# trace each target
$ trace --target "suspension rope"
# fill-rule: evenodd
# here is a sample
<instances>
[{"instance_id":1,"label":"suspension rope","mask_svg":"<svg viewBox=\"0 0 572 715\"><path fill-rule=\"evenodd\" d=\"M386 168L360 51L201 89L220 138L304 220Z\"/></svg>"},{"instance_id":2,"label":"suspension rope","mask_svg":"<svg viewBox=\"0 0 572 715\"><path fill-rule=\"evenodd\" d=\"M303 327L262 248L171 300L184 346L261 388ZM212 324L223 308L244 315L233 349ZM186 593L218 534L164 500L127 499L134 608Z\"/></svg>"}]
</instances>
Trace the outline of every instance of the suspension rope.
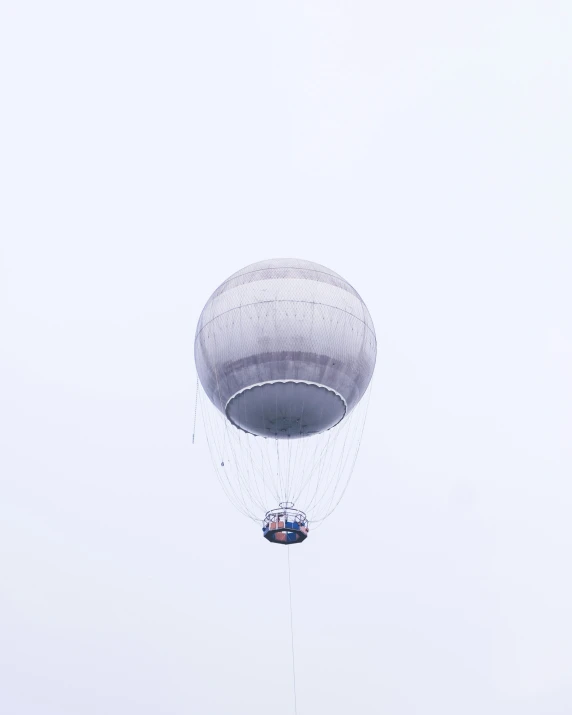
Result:
<instances>
[{"instance_id":1,"label":"suspension rope","mask_svg":"<svg viewBox=\"0 0 572 715\"><path fill-rule=\"evenodd\" d=\"M199 393L199 378L197 374L196 384L195 397L194 418L193 423L192 444L196 443L195 442L196 423L197 419L197 409Z\"/></svg>"},{"instance_id":2,"label":"suspension rope","mask_svg":"<svg viewBox=\"0 0 572 715\"><path fill-rule=\"evenodd\" d=\"M292 598L291 578L290 557L290 547L287 545L288 563L288 574L289 596L290 616L291 638L292 660L293 685L294 699L294 715L297 715L297 705L296 682L295 660L294 641L293 621Z\"/></svg>"}]
</instances>

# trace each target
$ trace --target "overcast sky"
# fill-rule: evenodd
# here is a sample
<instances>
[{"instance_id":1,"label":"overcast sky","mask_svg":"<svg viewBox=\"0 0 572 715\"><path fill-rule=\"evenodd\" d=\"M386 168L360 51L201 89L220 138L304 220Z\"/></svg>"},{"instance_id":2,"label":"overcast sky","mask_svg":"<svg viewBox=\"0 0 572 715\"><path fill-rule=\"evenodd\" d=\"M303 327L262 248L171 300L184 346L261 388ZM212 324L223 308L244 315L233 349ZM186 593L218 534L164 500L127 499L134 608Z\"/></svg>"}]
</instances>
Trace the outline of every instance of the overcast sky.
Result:
<instances>
[{"instance_id":1,"label":"overcast sky","mask_svg":"<svg viewBox=\"0 0 572 715\"><path fill-rule=\"evenodd\" d=\"M292 709L286 551L271 545L226 501L213 472L202 426L191 444L195 378L193 346L195 323L210 293L231 273L254 261L287 255L317 261L340 273L358 289L369 307L378 333L378 360L369 418L353 481L337 512L301 546L291 549L299 714L478 715L569 715L572 711L572 278L572 4L568 1L388 2L326 0L243 2L33 2L4 0L0 14L0 343L0 711L9 715L290 715Z\"/></svg>"}]
</instances>

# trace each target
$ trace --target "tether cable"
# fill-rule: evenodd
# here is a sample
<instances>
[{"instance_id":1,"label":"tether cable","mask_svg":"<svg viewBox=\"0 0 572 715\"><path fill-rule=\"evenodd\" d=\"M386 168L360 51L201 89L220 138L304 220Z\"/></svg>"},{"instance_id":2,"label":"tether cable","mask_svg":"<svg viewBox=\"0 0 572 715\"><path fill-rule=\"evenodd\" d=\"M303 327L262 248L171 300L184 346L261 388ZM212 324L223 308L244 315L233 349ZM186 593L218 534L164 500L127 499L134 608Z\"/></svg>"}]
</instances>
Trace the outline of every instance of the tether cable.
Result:
<instances>
[{"instance_id":1,"label":"tether cable","mask_svg":"<svg viewBox=\"0 0 572 715\"><path fill-rule=\"evenodd\" d=\"M290 553L290 547L287 545L288 563L288 573L289 595L290 616L291 636L292 664L293 681L294 701L294 714L297 715L296 677L295 664L294 636L293 625L292 595L291 582Z\"/></svg>"}]
</instances>

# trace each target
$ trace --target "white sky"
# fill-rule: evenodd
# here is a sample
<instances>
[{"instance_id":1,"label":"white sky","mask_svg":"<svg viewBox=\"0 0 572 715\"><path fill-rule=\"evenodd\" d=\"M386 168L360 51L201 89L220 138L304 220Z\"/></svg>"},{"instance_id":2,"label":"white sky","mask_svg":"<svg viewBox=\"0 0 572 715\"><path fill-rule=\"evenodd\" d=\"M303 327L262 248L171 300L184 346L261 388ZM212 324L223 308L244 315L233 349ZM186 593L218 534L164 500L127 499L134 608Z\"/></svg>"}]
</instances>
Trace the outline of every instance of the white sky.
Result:
<instances>
[{"instance_id":1,"label":"white sky","mask_svg":"<svg viewBox=\"0 0 572 715\"><path fill-rule=\"evenodd\" d=\"M1 368L0 441L0 711L9 715L243 715L292 713L286 551L269 545L226 501L212 470L202 427L191 447L194 394L193 338L196 321L211 291L234 270L265 257L295 256L323 263L347 277L367 301L377 329L380 349L370 416L352 485L335 515L302 546L292 549L299 714L481 715L569 715L572 711L572 371L571 283L572 245L572 5L569 1L299 2L33 2L5 0L0 11Z\"/></svg>"}]
</instances>

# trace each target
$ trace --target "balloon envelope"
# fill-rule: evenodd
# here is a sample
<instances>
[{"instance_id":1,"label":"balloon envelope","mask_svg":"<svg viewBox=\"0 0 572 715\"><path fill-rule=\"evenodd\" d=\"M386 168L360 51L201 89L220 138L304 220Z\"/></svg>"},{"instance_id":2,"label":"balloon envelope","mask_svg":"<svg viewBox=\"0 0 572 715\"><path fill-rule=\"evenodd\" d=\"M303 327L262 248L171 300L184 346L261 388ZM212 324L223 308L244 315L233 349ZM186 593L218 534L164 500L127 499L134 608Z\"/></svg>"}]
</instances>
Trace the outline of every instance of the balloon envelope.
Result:
<instances>
[{"instance_id":1,"label":"balloon envelope","mask_svg":"<svg viewBox=\"0 0 572 715\"><path fill-rule=\"evenodd\" d=\"M338 424L354 409L369 385L376 360L375 330L367 308L355 289L338 274L319 264L297 259L273 259L253 264L232 275L213 294L205 306L200 317L195 338L195 358L200 381L209 399L231 424L250 434L277 439L296 439L322 433Z\"/></svg>"}]
</instances>

